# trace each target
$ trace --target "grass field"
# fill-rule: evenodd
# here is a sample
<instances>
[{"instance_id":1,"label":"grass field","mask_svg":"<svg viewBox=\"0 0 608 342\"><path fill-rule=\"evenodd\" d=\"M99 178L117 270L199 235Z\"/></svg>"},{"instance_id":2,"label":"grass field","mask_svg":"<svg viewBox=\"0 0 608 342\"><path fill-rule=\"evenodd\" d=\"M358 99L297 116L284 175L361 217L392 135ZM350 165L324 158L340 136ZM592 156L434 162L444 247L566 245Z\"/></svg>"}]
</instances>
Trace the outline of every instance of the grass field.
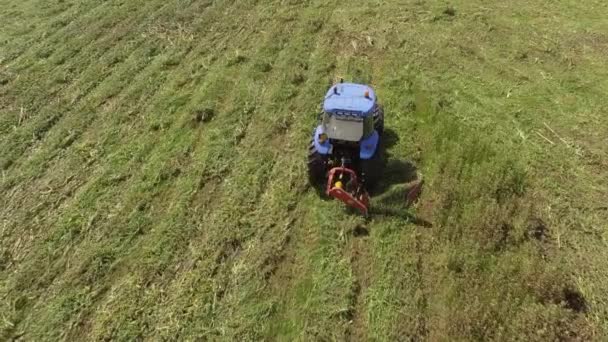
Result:
<instances>
[{"instance_id":1,"label":"grass field","mask_svg":"<svg viewBox=\"0 0 608 342\"><path fill-rule=\"evenodd\" d=\"M402 0L357 2L305 0L262 1L162 0L0 0L0 340L279 340L476 341L499 340L538 341L608 340L608 58L608 2L598 0L528 1L467 0L437 1ZM386 109L388 167L369 222L345 210L338 202L321 200L305 179L307 145L323 93L338 77L373 85ZM404 185L416 171L424 176L426 186L416 207L404 208Z\"/></svg>"}]
</instances>

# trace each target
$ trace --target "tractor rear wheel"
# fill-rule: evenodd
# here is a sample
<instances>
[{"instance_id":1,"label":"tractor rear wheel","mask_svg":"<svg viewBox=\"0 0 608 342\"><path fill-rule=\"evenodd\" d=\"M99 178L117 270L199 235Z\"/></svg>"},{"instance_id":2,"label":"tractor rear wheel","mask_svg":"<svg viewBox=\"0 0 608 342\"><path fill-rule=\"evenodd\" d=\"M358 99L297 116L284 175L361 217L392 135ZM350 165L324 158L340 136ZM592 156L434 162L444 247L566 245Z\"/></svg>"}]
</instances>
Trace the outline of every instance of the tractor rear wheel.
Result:
<instances>
[{"instance_id":1,"label":"tractor rear wheel","mask_svg":"<svg viewBox=\"0 0 608 342\"><path fill-rule=\"evenodd\" d=\"M384 166L383 149L381 145L381 140L380 140L373 156L369 159L360 160L361 176L366 188L369 191L373 191L378 184L383 174Z\"/></svg>"},{"instance_id":2,"label":"tractor rear wheel","mask_svg":"<svg viewBox=\"0 0 608 342\"><path fill-rule=\"evenodd\" d=\"M327 158L319 153L316 149L312 138L309 146L308 157L308 172L310 184L314 186L318 186L323 185L326 179L327 167Z\"/></svg>"},{"instance_id":3,"label":"tractor rear wheel","mask_svg":"<svg viewBox=\"0 0 608 342\"><path fill-rule=\"evenodd\" d=\"M377 131L379 135L382 135L384 130L384 110L382 106L381 105L377 105L375 109L373 114L374 124L374 129Z\"/></svg>"}]
</instances>

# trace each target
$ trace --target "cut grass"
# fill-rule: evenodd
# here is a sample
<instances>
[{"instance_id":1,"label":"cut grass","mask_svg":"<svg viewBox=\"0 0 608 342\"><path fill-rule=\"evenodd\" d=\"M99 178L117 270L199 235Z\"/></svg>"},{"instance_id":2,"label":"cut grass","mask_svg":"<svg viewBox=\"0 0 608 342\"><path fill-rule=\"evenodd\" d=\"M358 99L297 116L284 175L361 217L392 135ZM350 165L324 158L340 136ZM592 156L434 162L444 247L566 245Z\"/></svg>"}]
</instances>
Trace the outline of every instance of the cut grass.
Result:
<instances>
[{"instance_id":1,"label":"cut grass","mask_svg":"<svg viewBox=\"0 0 608 342\"><path fill-rule=\"evenodd\" d=\"M53 340L217 339L240 340L606 340L608 329L606 226L608 219L604 195L608 192L606 140L608 128L604 95L608 92L606 60L608 22L600 14L608 10L604 2L431 2L409 1L346 5L335 2L175 1L0 1L0 235L0 339ZM380 192L373 200L373 219L367 222L335 202L322 200L306 184L304 156L320 100L329 85L338 77L373 84L387 111L388 166ZM415 169L425 177L424 193L415 208L405 209L404 186Z\"/></svg>"}]
</instances>

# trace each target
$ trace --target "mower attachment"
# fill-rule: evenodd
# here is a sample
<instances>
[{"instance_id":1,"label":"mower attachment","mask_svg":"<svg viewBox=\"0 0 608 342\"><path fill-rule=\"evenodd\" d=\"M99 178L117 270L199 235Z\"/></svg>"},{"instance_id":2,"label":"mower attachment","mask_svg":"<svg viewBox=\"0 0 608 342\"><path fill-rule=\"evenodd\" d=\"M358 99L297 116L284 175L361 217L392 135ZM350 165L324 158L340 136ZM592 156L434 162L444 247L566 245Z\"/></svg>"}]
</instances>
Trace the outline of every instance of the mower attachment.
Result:
<instances>
[{"instance_id":1,"label":"mower attachment","mask_svg":"<svg viewBox=\"0 0 608 342\"><path fill-rule=\"evenodd\" d=\"M336 167L329 170L326 194L343 202L349 206L358 209L364 216L368 216L369 204L369 196L367 192L358 181L355 171L344 167Z\"/></svg>"}]
</instances>

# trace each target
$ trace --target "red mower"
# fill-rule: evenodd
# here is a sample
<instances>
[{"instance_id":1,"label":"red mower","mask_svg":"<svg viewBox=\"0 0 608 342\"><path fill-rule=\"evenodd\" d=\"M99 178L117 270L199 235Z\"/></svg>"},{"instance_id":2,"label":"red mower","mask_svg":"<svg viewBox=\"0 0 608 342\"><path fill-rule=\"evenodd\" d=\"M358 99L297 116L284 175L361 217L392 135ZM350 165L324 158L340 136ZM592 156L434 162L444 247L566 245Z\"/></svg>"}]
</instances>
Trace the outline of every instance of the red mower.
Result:
<instances>
[{"instance_id":1,"label":"red mower","mask_svg":"<svg viewBox=\"0 0 608 342\"><path fill-rule=\"evenodd\" d=\"M351 169L342 166L333 168L329 171L326 194L343 202L348 206L352 207L360 211L364 216L368 216L369 212L369 195L357 178L356 172Z\"/></svg>"}]
</instances>

